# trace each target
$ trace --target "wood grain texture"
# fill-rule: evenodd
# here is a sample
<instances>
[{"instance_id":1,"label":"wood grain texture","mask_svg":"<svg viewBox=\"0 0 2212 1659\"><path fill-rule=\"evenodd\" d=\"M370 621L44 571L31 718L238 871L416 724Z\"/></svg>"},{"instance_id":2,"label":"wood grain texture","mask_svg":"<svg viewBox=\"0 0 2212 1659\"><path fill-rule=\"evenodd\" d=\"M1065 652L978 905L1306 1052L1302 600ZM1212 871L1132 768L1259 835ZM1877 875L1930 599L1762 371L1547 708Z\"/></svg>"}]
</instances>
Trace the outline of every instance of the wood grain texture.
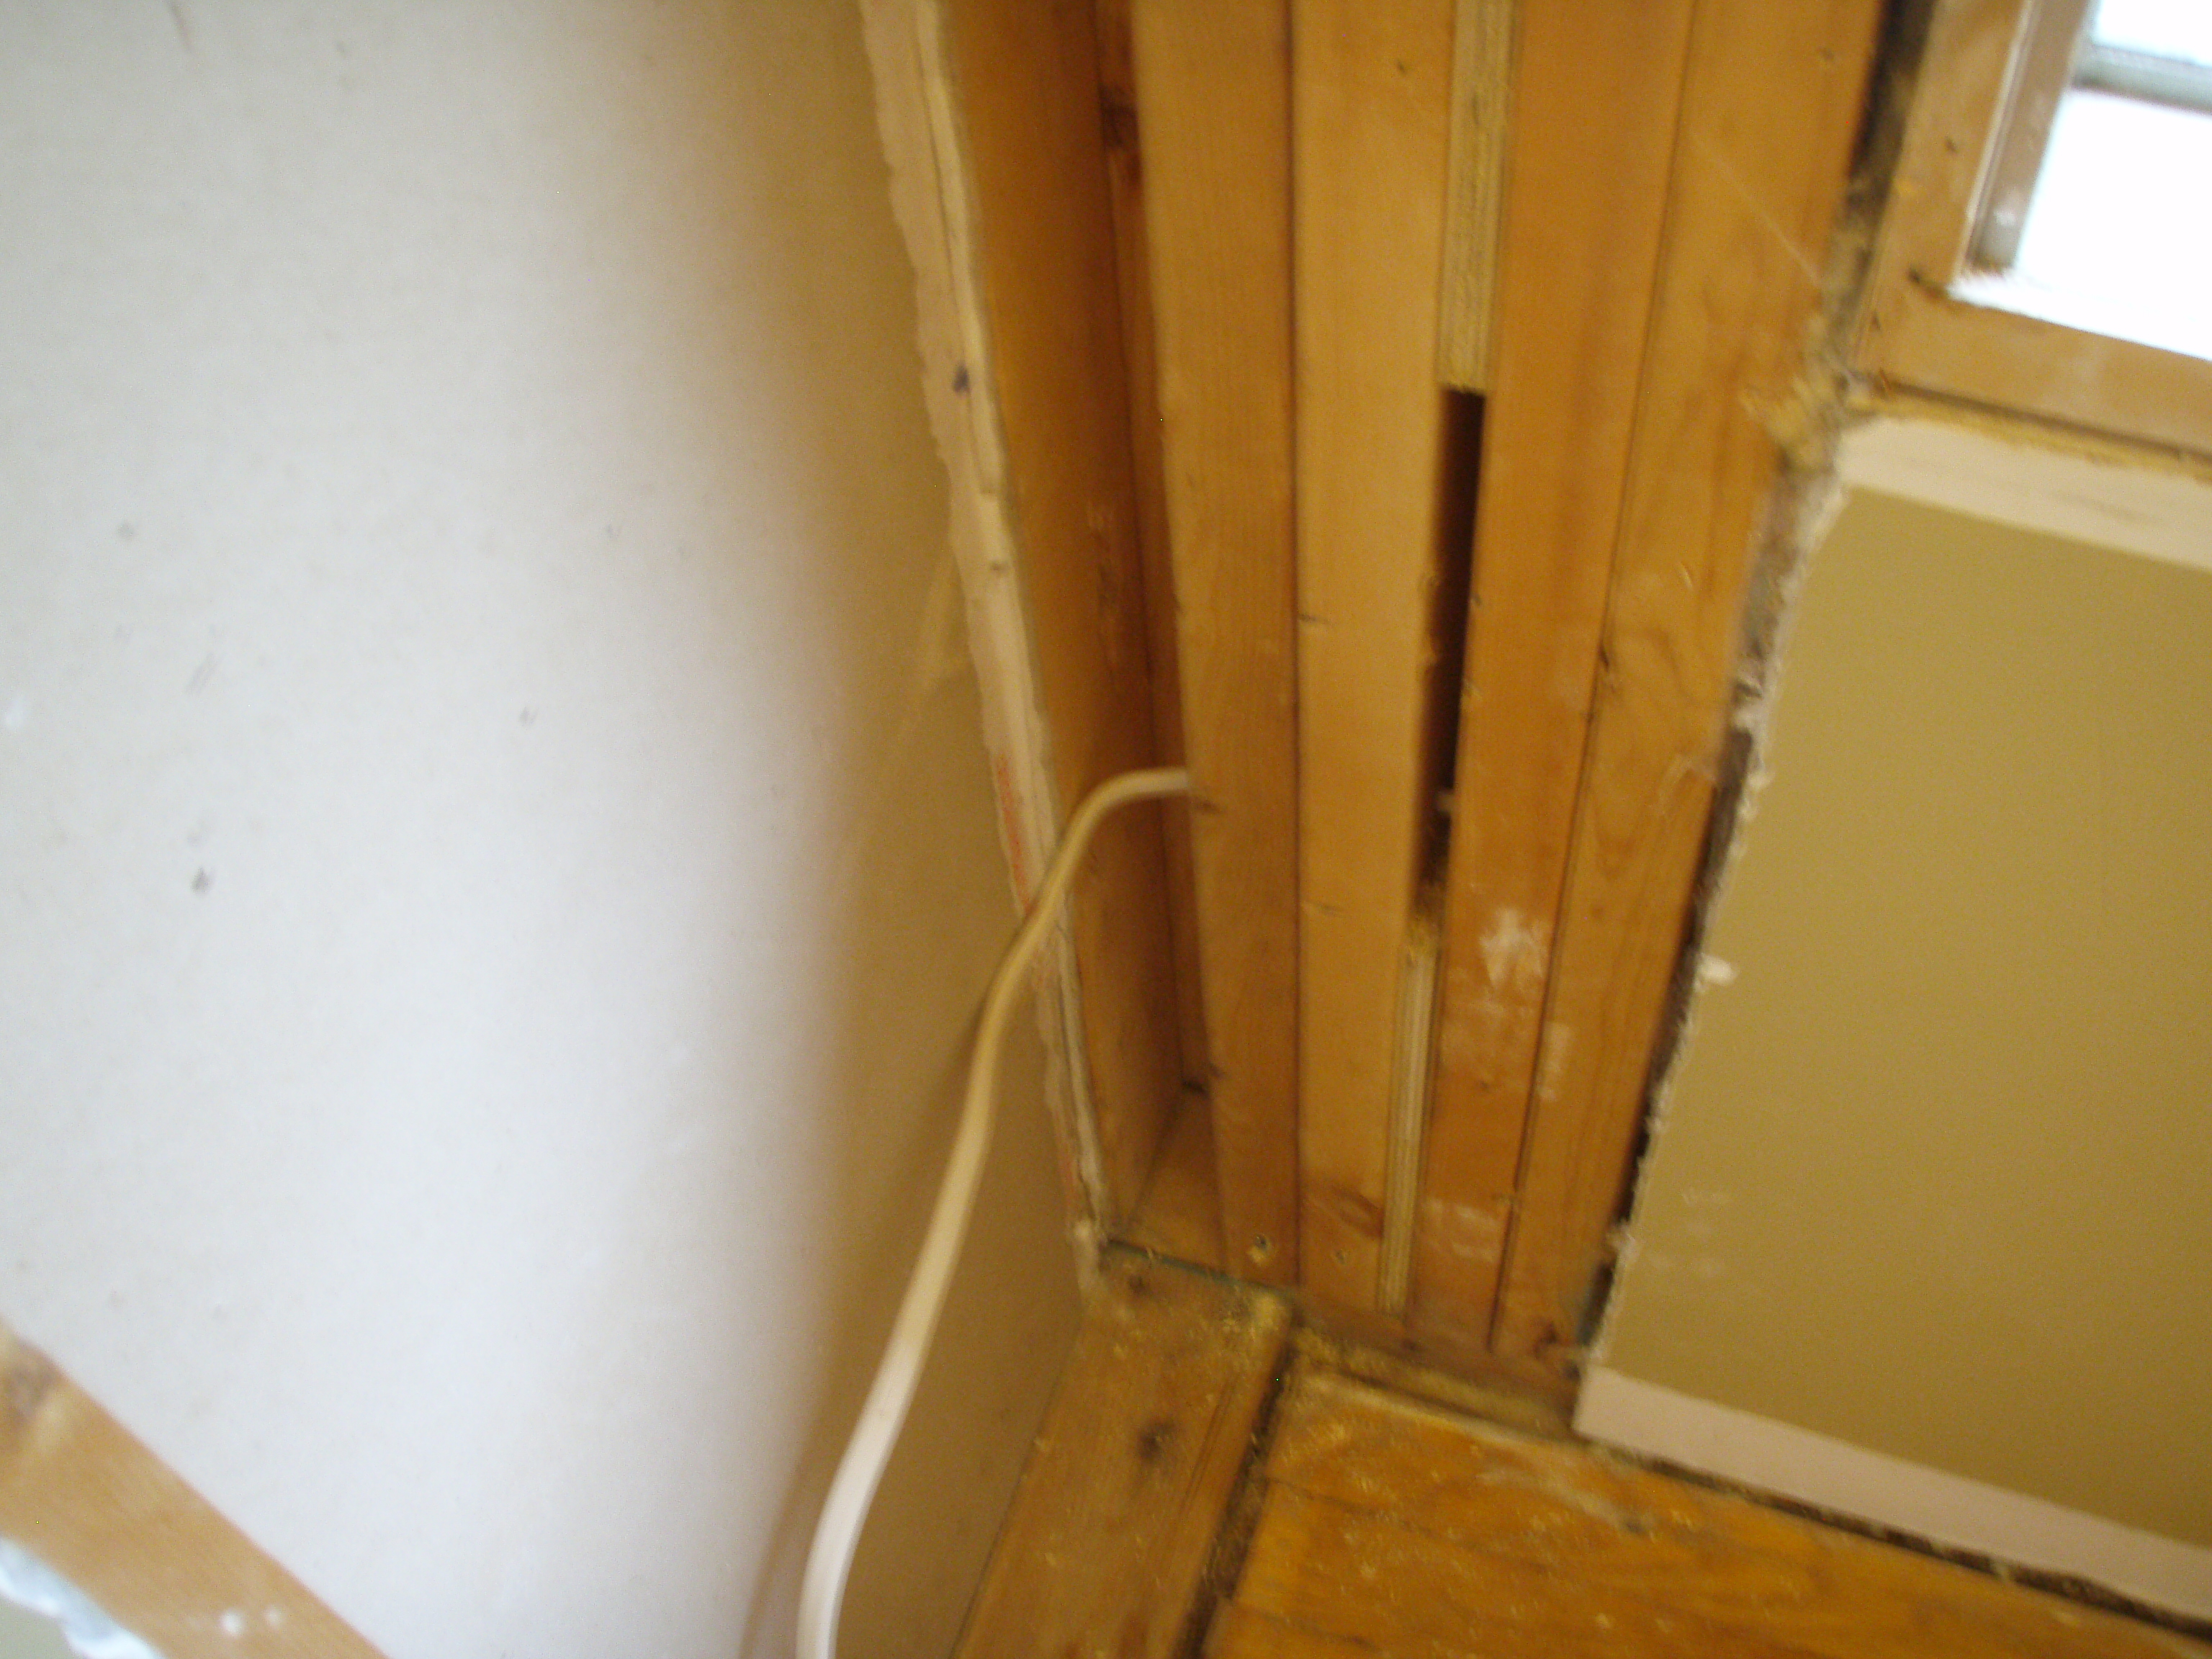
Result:
<instances>
[{"instance_id":1,"label":"wood grain texture","mask_svg":"<svg viewBox=\"0 0 2212 1659\"><path fill-rule=\"evenodd\" d=\"M1149 246L1145 225L1142 145L1137 111L1128 0L1096 0L1100 88L1109 188L1113 207L1139 542L1144 571L1155 735L1161 764L1183 763L1182 692L1158 400L1158 364L1152 306ZM1164 831L1184 1082L1188 1090L1204 1089L1207 1055L1198 949L1194 859L1188 814L1176 811L1166 815Z\"/></svg>"},{"instance_id":2,"label":"wood grain texture","mask_svg":"<svg viewBox=\"0 0 2212 1659\"><path fill-rule=\"evenodd\" d=\"M1188 1096L1176 1121L1170 1127L1145 1192L1121 1234L1122 1241L1141 1250L1218 1272L1224 1265L1214 1145L1210 1118L1203 1096Z\"/></svg>"},{"instance_id":3,"label":"wood grain texture","mask_svg":"<svg viewBox=\"0 0 2212 1659\"><path fill-rule=\"evenodd\" d=\"M1456 0L1453 58L1447 216L1439 311L1438 366L1443 383L1473 392L1487 392L1490 384L1498 252L1509 118L1515 0Z\"/></svg>"},{"instance_id":4,"label":"wood grain texture","mask_svg":"<svg viewBox=\"0 0 2212 1659\"><path fill-rule=\"evenodd\" d=\"M0 1532L78 1586L112 1618L171 1659L248 1659L313 1655L316 1659L376 1659L376 1651L289 1572L257 1547L42 1355L0 1326Z\"/></svg>"},{"instance_id":5,"label":"wood grain texture","mask_svg":"<svg viewBox=\"0 0 2212 1659\"><path fill-rule=\"evenodd\" d=\"M1150 702L1130 690L1150 681L1149 628L1127 410L1112 206L1108 190L1095 27L1086 8L1005 0L944 0L945 31L974 202L975 251L1005 450L1005 477L1058 799L1066 811L1107 776L1159 762ZM1179 1097L1182 1068L1162 813L1120 814L1102 827L1069 902L1082 1027L1109 1224L1137 1200Z\"/></svg>"},{"instance_id":6,"label":"wood grain texture","mask_svg":"<svg viewBox=\"0 0 2212 1659\"><path fill-rule=\"evenodd\" d=\"M1458 1655L1814 1656L1818 1659L1988 1659L2021 1654L2126 1659L2197 1650L2187 1642L1969 1571L1607 1458L1574 1443L1526 1437L1324 1373L1300 1373L1286 1392L1266 1457L1260 1519L1224 1627L1259 1618L1401 1659Z\"/></svg>"},{"instance_id":7,"label":"wood grain texture","mask_svg":"<svg viewBox=\"0 0 2212 1659\"><path fill-rule=\"evenodd\" d=\"M1205 1650L1206 1659L1374 1659L1374 1650L1363 1644L1318 1632L1232 1603L1224 1605L1212 1626Z\"/></svg>"},{"instance_id":8,"label":"wood grain texture","mask_svg":"<svg viewBox=\"0 0 2212 1659\"><path fill-rule=\"evenodd\" d=\"M975 1659L1170 1659L1194 1634L1219 1528L1280 1364L1290 1322L1281 1301L1239 1285L1117 1254L1110 1258L989 1565L958 1651Z\"/></svg>"},{"instance_id":9,"label":"wood grain texture","mask_svg":"<svg viewBox=\"0 0 2212 1659\"><path fill-rule=\"evenodd\" d=\"M1318 1298L1363 1310L1377 1305L1399 986L1435 784L1424 772L1435 663L1432 607L1441 548L1445 405L1436 376L1435 281L1442 253L1449 103L1452 0L1293 0L1293 28L1298 746L1300 1262L1304 1285Z\"/></svg>"},{"instance_id":10,"label":"wood grain texture","mask_svg":"<svg viewBox=\"0 0 2212 1659\"><path fill-rule=\"evenodd\" d=\"M1494 376L1484 428L1474 588L1447 890L1437 1068L1408 1319L1461 1345L1486 1345L1517 1170L1571 830L1656 272L1692 0L1548 0L1522 13L1512 94L1514 122L1502 228Z\"/></svg>"},{"instance_id":11,"label":"wood grain texture","mask_svg":"<svg viewBox=\"0 0 2212 1659\"><path fill-rule=\"evenodd\" d=\"M1135 0L1131 15L1182 696L1185 756L1194 775L1194 849L1211 1101L1226 1251L1240 1273L1284 1283L1297 1276L1297 658L1293 615L1289 42L1285 0Z\"/></svg>"},{"instance_id":12,"label":"wood grain texture","mask_svg":"<svg viewBox=\"0 0 2212 1659\"><path fill-rule=\"evenodd\" d=\"M1565 1356L1578 1337L1630 1173L1628 1166L1704 847L1732 698L1743 593L1782 456L1778 437L1801 425L1810 325L1818 313L1828 243L1842 204L1880 21L1880 0L1829 0L1779 8L1754 0L1701 0L1690 55L1653 332L1638 395L1638 430L1613 572L1599 695L1553 962L1538 1073L1493 1345L1509 1357Z\"/></svg>"}]
</instances>

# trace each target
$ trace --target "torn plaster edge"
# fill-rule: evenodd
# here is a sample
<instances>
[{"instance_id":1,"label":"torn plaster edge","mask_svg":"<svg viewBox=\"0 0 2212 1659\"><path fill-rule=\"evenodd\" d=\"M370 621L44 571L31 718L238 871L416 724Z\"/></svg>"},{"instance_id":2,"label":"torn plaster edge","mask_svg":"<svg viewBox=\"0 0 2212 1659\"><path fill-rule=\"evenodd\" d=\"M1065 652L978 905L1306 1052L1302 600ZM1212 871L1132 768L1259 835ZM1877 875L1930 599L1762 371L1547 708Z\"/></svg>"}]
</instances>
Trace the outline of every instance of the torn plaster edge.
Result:
<instances>
[{"instance_id":1,"label":"torn plaster edge","mask_svg":"<svg viewBox=\"0 0 2212 1659\"><path fill-rule=\"evenodd\" d=\"M1898 1457L1597 1365L1586 1373L1575 1414L1574 1429L1587 1438L1771 1495L2033 1572L2085 1580L2131 1601L2191 1618L2212 1618L2212 1551L2042 1499Z\"/></svg>"},{"instance_id":2,"label":"torn plaster edge","mask_svg":"<svg viewBox=\"0 0 2212 1659\"><path fill-rule=\"evenodd\" d=\"M937 0L860 0L864 38L876 88L878 131L890 173L891 204L914 265L925 404L948 479L952 554L964 593L969 643L979 684L984 739L991 763L1001 841L1018 902L1026 908L1056 843L1061 821L1020 572L990 343L975 258L972 189L952 97L943 11ZM1072 938L1064 921L1048 944L1038 1010L1048 1058L1047 1091L1068 1193L1078 1271L1086 1290L1097 1275L1105 1192Z\"/></svg>"},{"instance_id":3,"label":"torn plaster edge","mask_svg":"<svg viewBox=\"0 0 2212 1659\"><path fill-rule=\"evenodd\" d=\"M1608 1234L1606 1273L1587 1304L1581 1334L1584 1364L1601 1364L1608 1351L1620 1290L1637 1256L1637 1218L1645 1198L1644 1173L1668 1126L1673 1085L1690 1045L1702 996L1734 983L1738 967L1707 957L1705 946L1770 774L1766 766L1789 641L1811 562L1843 510L1848 495L1838 463L1853 384L1849 353L1859 321L1896 142L1896 122L1876 112L1862 139L1861 154L1830 241L1821 276L1820 304L1808 326L1804 358L1786 393L1761 414L1782 461L1746 553L1751 566L1739 619L1735 665L1699 867L1693 882L1673 978L1650 1059L1639 1133L1622 1213Z\"/></svg>"},{"instance_id":4,"label":"torn plaster edge","mask_svg":"<svg viewBox=\"0 0 2212 1659\"><path fill-rule=\"evenodd\" d=\"M2034 533L2062 538L2203 571L2212 571L2212 479L2198 469L2151 455L2127 458L2078 446L2038 441L2029 434L1925 414L1876 413L1854 425L1844 435L1838 461L1847 487L1893 496Z\"/></svg>"},{"instance_id":5,"label":"torn plaster edge","mask_svg":"<svg viewBox=\"0 0 2212 1659\"><path fill-rule=\"evenodd\" d=\"M76 1586L15 1541L0 1537L0 1598L52 1621L71 1650L84 1659L162 1659L157 1650L117 1623Z\"/></svg>"}]
</instances>

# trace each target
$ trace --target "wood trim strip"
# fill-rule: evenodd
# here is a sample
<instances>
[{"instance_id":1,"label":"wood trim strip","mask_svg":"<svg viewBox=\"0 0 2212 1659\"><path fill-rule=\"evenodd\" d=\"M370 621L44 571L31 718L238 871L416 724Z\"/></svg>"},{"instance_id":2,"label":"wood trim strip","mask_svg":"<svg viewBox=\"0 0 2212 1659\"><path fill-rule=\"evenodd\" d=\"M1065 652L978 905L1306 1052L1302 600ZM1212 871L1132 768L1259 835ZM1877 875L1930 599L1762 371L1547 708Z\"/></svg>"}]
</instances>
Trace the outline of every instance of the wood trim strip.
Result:
<instances>
[{"instance_id":1,"label":"wood trim strip","mask_svg":"<svg viewBox=\"0 0 2212 1659\"><path fill-rule=\"evenodd\" d=\"M1514 122L1503 217L1494 374L1485 422L1474 586L1447 889L1437 1070L1408 1315L1414 1329L1461 1348L1486 1346L1533 1077L1554 919L1559 909L1660 244L1692 0L1547 0L1522 12L1513 81Z\"/></svg>"},{"instance_id":2,"label":"wood trim strip","mask_svg":"<svg viewBox=\"0 0 2212 1659\"><path fill-rule=\"evenodd\" d=\"M1808 325L1819 313L1828 243L1843 203L1881 19L1881 0L1827 0L1778 8L1765 0L1701 0L1690 51L1656 320L1640 389L1635 444L1608 608L1597 704L1545 1017L1541 1052L1492 1346L1508 1358L1570 1360L1626 1182L1649 1073L1699 866L1731 701L1743 594L1786 438L1802 425Z\"/></svg>"},{"instance_id":3,"label":"wood trim strip","mask_svg":"<svg viewBox=\"0 0 2212 1659\"><path fill-rule=\"evenodd\" d=\"M1297 1271L1297 704L1293 565L1289 35L1286 0L1134 0L1132 18L1169 519L1176 603L1186 757L1194 777L1194 842L1200 964L1225 1251L1235 1271L1272 1282L1294 1282Z\"/></svg>"},{"instance_id":4,"label":"wood trim strip","mask_svg":"<svg viewBox=\"0 0 2212 1659\"><path fill-rule=\"evenodd\" d=\"M112 1619L170 1659L375 1659L378 1652L285 1569L252 1541L39 1352L0 1326L0 1531L76 1586Z\"/></svg>"},{"instance_id":5,"label":"wood trim strip","mask_svg":"<svg viewBox=\"0 0 2212 1659\"><path fill-rule=\"evenodd\" d=\"M1294 149L1300 971L1300 1255L1304 1286L1321 1301L1364 1310L1377 1307L1400 981L1431 814L1426 726L1434 703L1432 602L1442 548L1446 395L1437 381L1436 273L1442 257L1449 119L1453 0L1293 0L1292 106Z\"/></svg>"}]
</instances>

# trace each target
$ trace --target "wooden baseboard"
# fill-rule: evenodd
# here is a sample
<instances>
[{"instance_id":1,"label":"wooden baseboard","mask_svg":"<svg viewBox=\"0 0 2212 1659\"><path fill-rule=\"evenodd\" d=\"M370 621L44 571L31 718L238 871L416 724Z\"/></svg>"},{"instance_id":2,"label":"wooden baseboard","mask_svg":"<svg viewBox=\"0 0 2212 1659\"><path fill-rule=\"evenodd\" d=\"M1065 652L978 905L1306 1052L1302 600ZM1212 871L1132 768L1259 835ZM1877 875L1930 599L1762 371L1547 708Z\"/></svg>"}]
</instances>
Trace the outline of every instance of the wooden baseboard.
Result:
<instances>
[{"instance_id":1,"label":"wooden baseboard","mask_svg":"<svg viewBox=\"0 0 2212 1659\"><path fill-rule=\"evenodd\" d=\"M1574 1422L1586 1437L1750 1488L2027 1569L2087 1580L2140 1603L2198 1618L2212 1617L2212 1551L1875 1451L1596 1366L1585 1376Z\"/></svg>"}]
</instances>

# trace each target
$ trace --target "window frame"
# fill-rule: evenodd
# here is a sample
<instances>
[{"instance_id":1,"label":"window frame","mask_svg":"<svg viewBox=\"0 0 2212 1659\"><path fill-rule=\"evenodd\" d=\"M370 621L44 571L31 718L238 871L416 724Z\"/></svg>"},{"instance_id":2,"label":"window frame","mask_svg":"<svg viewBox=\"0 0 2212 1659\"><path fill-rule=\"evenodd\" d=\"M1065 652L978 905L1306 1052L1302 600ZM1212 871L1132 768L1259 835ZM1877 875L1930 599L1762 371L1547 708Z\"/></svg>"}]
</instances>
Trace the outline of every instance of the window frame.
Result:
<instances>
[{"instance_id":1,"label":"window frame","mask_svg":"<svg viewBox=\"0 0 2212 1659\"><path fill-rule=\"evenodd\" d=\"M2059 0L1936 0L1876 247L1854 360L1857 370L1878 381L2183 451L2212 456L2212 362L1958 297L1954 286L1968 271L1981 208L2003 141L2007 112L2034 89L2023 88L2027 64L2048 56L2031 52L2039 10Z\"/></svg>"}]
</instances>

